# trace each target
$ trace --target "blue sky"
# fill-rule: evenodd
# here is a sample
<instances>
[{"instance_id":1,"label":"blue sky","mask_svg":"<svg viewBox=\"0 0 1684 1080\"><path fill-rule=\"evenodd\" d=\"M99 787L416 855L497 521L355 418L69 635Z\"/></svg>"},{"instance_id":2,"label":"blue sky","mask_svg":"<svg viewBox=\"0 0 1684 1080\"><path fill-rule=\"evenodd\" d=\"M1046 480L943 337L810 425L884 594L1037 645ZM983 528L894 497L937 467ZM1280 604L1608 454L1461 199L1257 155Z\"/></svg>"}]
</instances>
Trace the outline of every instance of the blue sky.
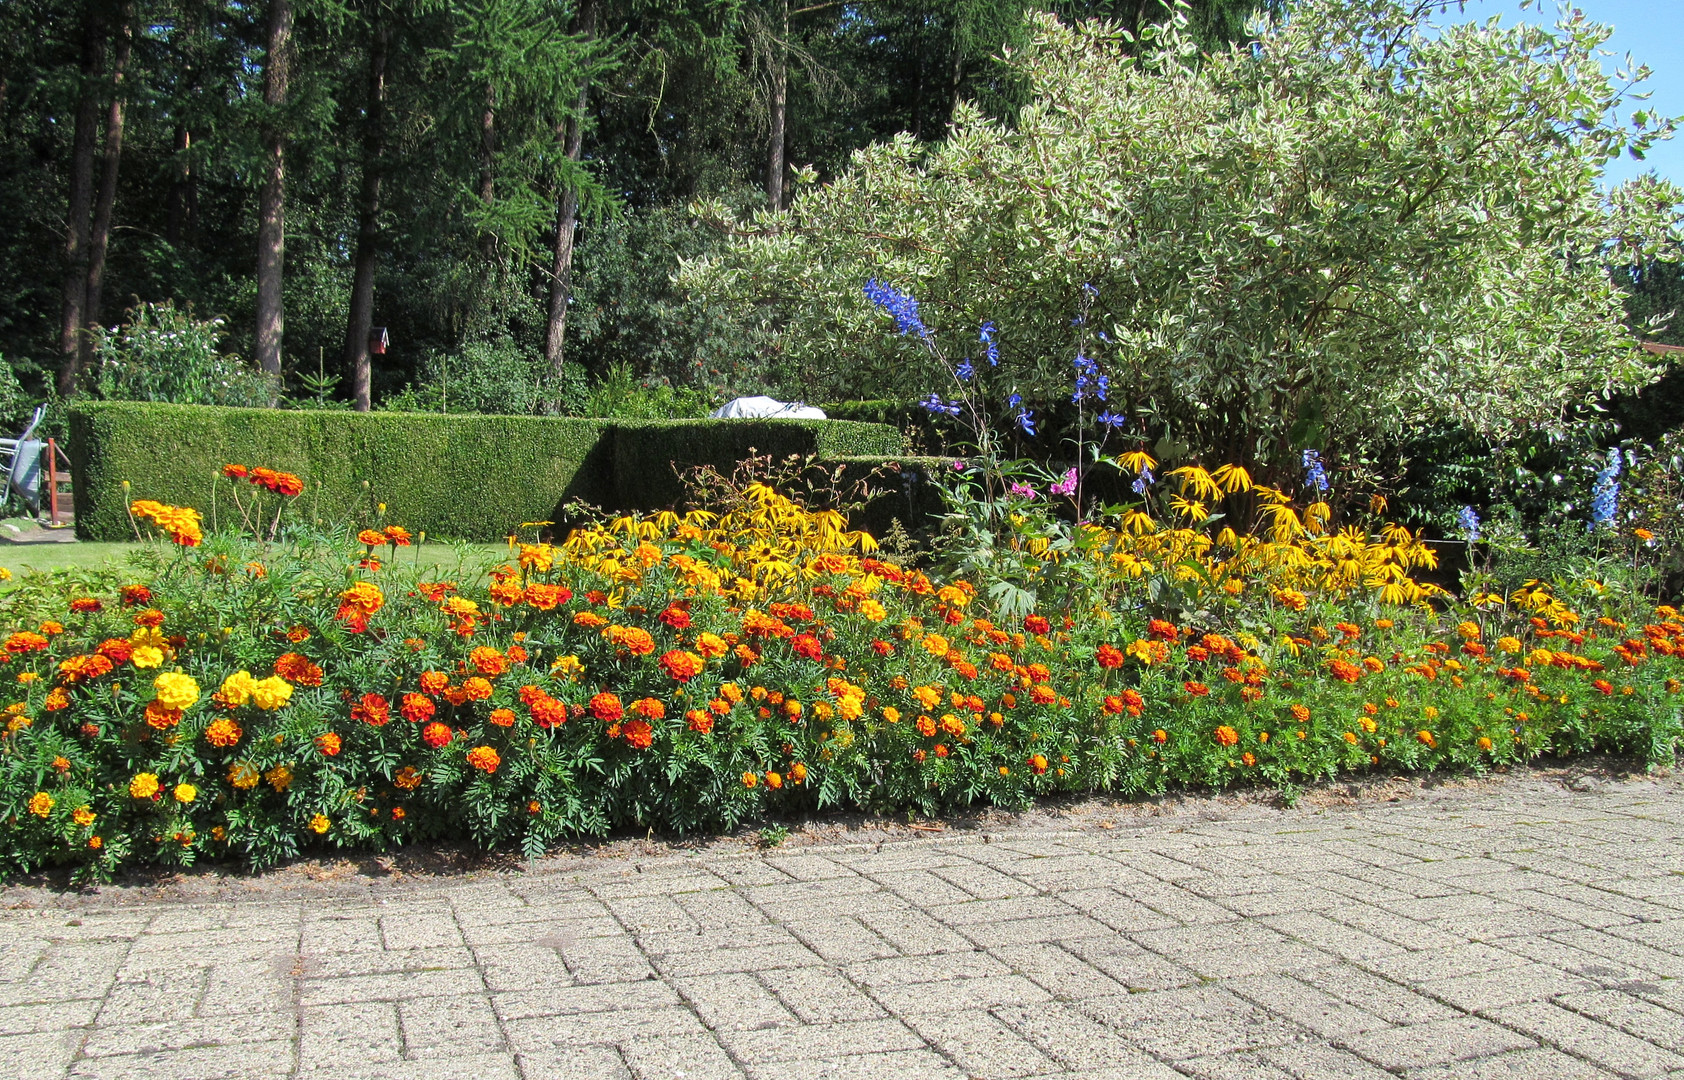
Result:
<instances>
[{"instance_id":1,"label":"blue sky","mask_svg":"<svg viewBox=\"0 0 1684 1080\"><path fill-rule=\"evenodd\" d=\"M1611 74L1622 65L1628 52L1637 64L1647 64L1654 72L1644 86L1653 93L1646 105L1662 115L1684 117L1684 0L1578 0L1572 5L1597 22L1613 26L1615 32L1604 48L1614 54L1603 61ZM1608 178L1619 182L1652 168L1662 176L1684 185L1684 131L1672 140L1658 144L1641 163L1628 158L1609 164ZM1493 15L1501 15L1505 25L1519 20L1553 26L1557 11L1554 0L1546 0L1542 8L1521 12L1518 0L1471 0L1462 19L1483 21Z\"/></svg>"}]
</instances>

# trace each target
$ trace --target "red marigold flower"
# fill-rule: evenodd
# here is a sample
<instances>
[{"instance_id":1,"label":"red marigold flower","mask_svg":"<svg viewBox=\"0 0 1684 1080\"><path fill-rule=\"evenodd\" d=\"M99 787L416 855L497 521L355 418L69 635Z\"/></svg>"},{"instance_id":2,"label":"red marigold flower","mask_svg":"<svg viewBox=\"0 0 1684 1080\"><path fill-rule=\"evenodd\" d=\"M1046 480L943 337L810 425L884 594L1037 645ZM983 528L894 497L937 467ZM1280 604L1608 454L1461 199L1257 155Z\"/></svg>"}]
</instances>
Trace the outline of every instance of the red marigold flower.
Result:
<instances>
[{"instance_id":1,"label":"red marigold flower","mask_svg":"<svg viewBox=\"0 0 1684 1080\"><path fill-rule=\"evenodd\" d=\"M1344 660L1335 658L1329 661L1328 666L1330 672L1334 678L1342 682L1354 684L1362 676L1362 668Z\"/></svg>"},{"instance_id":2,"label":"red marigold flower","mask_svg":"<svg viewBox=\"0 0 1684 1080\"><path fill-rule=\"evenodd\" d=\"M1200 662L1208 660L1210 655L1209 651L1204 647L1200 645L1190 645L1186 651L1187 658L1191 661Z\"/></svg>"},{"instance_id":3,"label":"red marigold flower","mask_svg":"<svg viewBox=\"0 0 1684 1080\"><path fill-rule=\"evenodd\" d=\"M243 479L247 476L249 471L246 466L239 464L224 464L222 471L224 476L231 479Z\"/></svg>"},{"instance_id":4,"label":"red marigold flower","mask_svg":"<svg viewBox=\"0 0 1684 1080\"><path fill-rule=\"evenodd\" d=\"M893 644L887 641L881 640L874 640L871 647L876 654L881 657L886 657L892 655L895 650Z\"/></svg>"},{"instance_id":5,"label":"red marigold flower","mask_svg":"<svg viewBox=\"0 0 1684 1080\"><path fill-rule=\"evenodd\" d=\"M390 707L388 701L382 695L366 692L352 708L350 714L352 719L377 727L386 725L390 718Z\"/></svg>"},{"instance_id":6,"label":"red marigold flower","mask_svg":"<svg viewBox=\"0 0 1684 1080\"><path fill-rule=\"evenodd\" d=\"M613 723L621 719L625 713L621 700L616 694L609 692L600 692L591 698L589 704L590 711L595 718L605 723Z\"/></svg>"},{"instance_id":7,"label":"red marigold flower","mask_svg":"<svg viewBox=\"0 0 1684 1080\"><path fill-rule=\"evenodd\" d=\"M470 766L489 775L495 773L500 763L500 756L496 750L490 746L482 745L469 750L466 756L466 760Z\"/></svg>"},{"instance_id":8,"label":"red marigold flower","mask_svg":"<svg viewBox=\"0 0 1684 1080\"><path fill-rule=\"evenodd\" d=\"M289 682L308 687L321 686L323 679L323 669L300 654L290 652L281 655L276 661L274 667L274 673Z\"/></svg>"},{"instance_id":9,"label":"red marigold flower","mask_svg":"<svg viewBox=\"0 0 1684 1080\"><path fill-rule=\"evenodd\" d=\"M793 638L790 643L791 650L795 655L816 661L821 660L823 656L823 647L821 642L811 634L802 634Z\"/></svg>"},{"instance_id":10,"label":"red marigold flower","mask_svg":"<svg viewBox=\"0 0 1684 1080\"><path fill-rule=\"evenodd\" d=\"M690 709L685 714L685 719L690 730L699 734L708 734L714 726L714 718L709 712L699 709Z\"/></svg>"},{"instance_id":11,"label":"red marigold flower","mask_svg":"<svg viewBox=\"0 0 1684 1080\"><path fill-rule=\"evenodd\" d=\"M449 676L442 672L428 671L422 673L419 678L419 684L422 692L435 698L443 694L450 684Z\"/></svg>"},{"instance_id":12,"label":"red marigold flower","mask_svg":"<svg viewBox=\"0 0 1684 1080\"><path fill-rule=\"evenodd\" d=\"M523 646L517 644L512 646L507 650L506 655L509 661L513 663L525 663L529 658L529 654Z\"/></svg>"},{"instance_id":13,"label":"red marigold flower","mask_svg":"<svg viewBox=\"0 0 1684 1080\"><path fill-rule=\"evenodd\" d=\"M121 587L120 592L121 600L125 606L137 606L148 603L152 600L153 593L146 585L134 584Z\"/></svg>"},{"instance_id":14,"label":"red marigold flower","mask_svg":"<svg viewBox=\"0 0 1684 1080\"><path fill-rule=\"evenodd\" d=\"M339 735L331 731L317 736L314 742L319 751L326 756L336 756L342 748L342 741Z\"/></svg>"},{"instance_id":15,"label":"red marigold flower","mask_svg":"<svg viewBox=\"0 0 1684 1080\"><path fill-rule=\"evenodd\" d=\"M412 537L409 531L401 527L395 526L386 526L383 531L387 540L395 546L412 546Z\"/></svg>"},{"instance_id":16,"label":"red marigold flower","mask_svg":"<svg viewBox=\"0 0 1684 1080\"><path fill-rule=\"evenodd\" d=\"M1210 692L1208 686L1200 682L1190 680L1183 683L1187 693L1196 697L1207 696Z\"/></svg>"},{"instance_id":17,"label":"red marigold flower","mask_svg":"<svg viewBox=\"0 0 1684 1080\"><path fill-rule=\"evenodd\" d=\"M173 727L179 723L183 715L183 710L168 707L154 699L144 708L144 716L148 725L156 729L163 730ZM63 695L62 689L56 689L50 694L46 708L53 710L64 708L68 705L68 699L66 695L63 705L55 705L51 695Z\"/></svg>"},{"instance_id":18,"label":"red marigold flower","mask_svg":"<svg viewBox=\"0 0 1684 1080\"><path fill-rule=\"evenodd\" d=\"M1111 695L1103 698L1102 705L1104 713L1115 715L1125 712L1125 707L1120 696Z\"/></svg>"},{"instance_id":19,"label":"red marigold flower","mask_svg":"<svg viewBox=\"0 0 1684 1080\"><path fill-rule=\"evenodd\" d=\"M108 658L115 664L122 664L128 662L132 655L134 645L126 639L118 638L103 640L96 650L99 654Z\"/></svg>"},{"instance_id":20,"label":"red marigold flower","mask_svg":"<svg viewBox=\"0 0 1684 1080\"><path fill-rule=\"evenodd\" d=\"M1592 683L1593 688L1604 695L1611 695L1613 690L1612 684L1608 681L1604 679L1597 679Z\"/></svg>"},{"instance_id":21,"label":"red marigold flower","mask_svg":"<svg viewBox=\"0 0 1684 1080\"><path fill-rule=\"evenodd\" d=\"M691 616L688 610L676 605L671 605L658 616L659 621L674 629L685 629L691 625Z\"/></svg>"},{"instance_id":22,"label":"red marigold flower","mask_svg":"<svg viewBox=\"0 0 1684 1080\"><path fill-rule=\"evenodd\" d=\"M400 714L411 723L420 723L432 719L436 711L436 707L433 701L424 695L417 693L405 693L401 699Z\"/></svg>"},{"instance_id":23,"label":"red marigold flower","mask_svg":"<svg viewBox=\"0 0 1684 1080\"><path fill-rule=\"evenodd\" d=\"M518 691L518 696L523 703L529 706L540 700L548 697L547 692L536 686L529 683L520 687Z\"/></svg>"},{"instance_id":24,"label":"red marigold flower","mask_svg":"<svg viewBox=\"0 0 1684 1080\"><path fill-rule=\"evenodd\" d=\"M1121 650L1108 643L1100 645L1096 651L1096 660L1100 667L1110 669L1121 667L1124 662L1124 655Z\"/></svg>"},{"instance_id":25,"label":"red marigold flower","mask_svg":"<svg viewBox=\"0 0 1684 1080\"><path fill-rule=\"evenodd\" d=\"M1216 728L1214 732L1214 739L1220 746L1231 747L1239 742L1239 735L1235 729L1225 724Z\"/></svg>"},{"instance_id":26,"label":"red marigold flower","mask_svg":"<svg viewBox=\"0 0 1684 1080\"><path fill-rule=\"evenodd\" d=\"M69 608L73 613L82 614L96 613L103 609L103 604L99 599L91 597L81 597L73 599L70 603Z\"/></svg>"},{"instance_id":27,"label":"red marigold flower","mask_svg":"<svg viewBox=\"0 0 1684 1080\"><path fill-rule=\"evenodd\" d=\"M133 620L136 626L147 628L159 628L165 620L163 612L156 609L148 609L135 616Z\"/></svg>"},{"instance_id":28,"label":"red marigold flower","mask_svg":"<svg viewBox=\"0 0 1684 1080\"><path fill-rule=\"evenodd\" d=\"M1153 640L1174 641L1178 639L1179 635L1177 630L1173 624L1167 621L1159 619L1151 619L1148 624L1148 637Z\"/></svg>"},{"instance_id":29,"label":"red marigold flower","mask_svg":"<svg viewBox=\"0 0 1684 1080\"><path fill-rule=\"evenodd\" d=\"M1026 632L1036 635L1046 635L1050 630L1050 622L1043 616L1032 614L1024 618L1023 625Z\"/></svg>"},{"instance_id":30,"label":"red marigold flower","mask_svg":"<svg viewBox=\"0 0 1684 1080\"><path fill-rule=\"evenodd\" d=\"M439 749L447 745L452 741L454 734L449 726L443 723L435 721L427 724L422 730L422 741L430 748Z\"/></svg>"},{"instance_id":31,"label":"red marigold flower","mask_svg":"<svg viewBox=\"0 0 1684 1080\"><path fill-rule=\"evenodd\" d=\"M672 679L683 684L700 673L705 666L701 656L681 650L674 649L663 654L659 660L660 665Z\"/></svg>"}]
</instances>

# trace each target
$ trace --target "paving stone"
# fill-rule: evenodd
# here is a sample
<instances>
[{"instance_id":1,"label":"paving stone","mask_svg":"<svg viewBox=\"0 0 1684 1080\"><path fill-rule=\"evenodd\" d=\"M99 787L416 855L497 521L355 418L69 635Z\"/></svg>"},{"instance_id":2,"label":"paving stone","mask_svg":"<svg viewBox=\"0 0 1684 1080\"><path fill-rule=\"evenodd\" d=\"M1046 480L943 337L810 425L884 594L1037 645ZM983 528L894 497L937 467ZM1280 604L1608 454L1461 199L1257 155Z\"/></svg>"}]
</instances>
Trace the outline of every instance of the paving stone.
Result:
<instances>
[{"instance_id":1,"label":"paving stone","mask_svg":"<svg viewBox=\"0 0 1684 1080\"><path fill-rule=\"evenodd\" d=\"M1547 1002L1531 1002L1492 1011L1487 1016L1579 1058L1591 1061L1605 1068L1636 1077L1658 1076L1684 1067L1683 1057L1603 1023Z\"/></svg>"},{"instance_id":2,"label":"paving stone","mask_svg":"<svg viewBox=\"0 0 1684 1080\"><path fill-rule=\"evenodd\" d=\"M1356 1036L1345 1040L1345 1045L1364 1058L1388 1070L1410 1069L1476 1059L1534 1046L1535 1042L1504 1027L1476 1017L1464 1016L1406 1027L1395 1027Z\"/></svg>"},{"instance_id":3,"label":"paving stone","mask_svg":"<svg viewBox=\"0 0 1684 1080\"><path fill-rule=\"evenodd\" d=\"M1294 1042L1310 1037L1310 1033L1302 1027L1268 1013L1218 986L1202 986L1158 991L1076 1003L1077 1009L1161 1059L1175 1060Z\"/></svg>"},{"instance_id":4,"label":"paving stone","mask_svg":"<svg viewBox=\"0 0 1684 1080\"><path fill-rule=\"evenodd\" d=\"M963 1069L970 1076L980 1078L1012 1078L1045 1073L1057 1064L1027 1039L986 1012L972 1010L968 1012L913 1015L905 1019L909 1026L931 1046Z\"/></svg>"},{"instance_id":5,"label":"paving stone","mask_svg":"<svg viewBox=\"0 0 1684 1080\"><path fill-rule=\"evenodd\" d=\"M1471 1061L1463 1061L1426 1068L1406 1070L1403 1075L1409 1080L1610 1080L1617 1075L1551 1048L1536 1048L1510 1052Z\"/></svg>"}]
</instances>

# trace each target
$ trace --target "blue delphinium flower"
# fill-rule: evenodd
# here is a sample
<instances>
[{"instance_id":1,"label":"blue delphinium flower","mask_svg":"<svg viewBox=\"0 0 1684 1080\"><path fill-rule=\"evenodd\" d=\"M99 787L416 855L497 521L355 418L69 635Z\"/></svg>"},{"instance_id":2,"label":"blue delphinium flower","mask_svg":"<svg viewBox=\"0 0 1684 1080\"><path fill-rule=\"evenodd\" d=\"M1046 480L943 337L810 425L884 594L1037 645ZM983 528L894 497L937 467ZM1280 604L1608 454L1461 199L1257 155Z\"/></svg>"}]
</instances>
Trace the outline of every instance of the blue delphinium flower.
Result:
<instances>
[{"instance_id":1,"label":"blue delphinium flower","mask_svg":"<svg viewBox=\"0 0 1684 1080\"><path fill-rule=\"evenodd\" d=\"M1126 424L1126 420L1124 416L1107 411L1100 414L1096 419L1096 423L1107 428L1114 429L1124 426Z\"/></svg>"},{"instance_id":2,"label":"blue delphinium flower","mask_svg":"<svg viewBox=\"0 0 1684 1080\"><path fill-rule=\"evenodd\" d=\"M925 339L930 338L930 332L918 315L918 302L911 296L873 278L862 288L866 297L895 318L898 331L901 335L914 334Z\"/></svg>"},{"instance_id":3,"label":"blue delphinium flower","mask_svg":"<svg viewBox=\"0 0 1684 1080\"><path fill-rule=\"evenodd\" d=\"M979 340L985 347L985 356L990 366L997 366L999 361L999 349L996 338L997 328L991 320L982 324L980 329Z\"/></svg>"},{"instance_id":4,"label":"blue delphinium flower","mask_svg":"<svg viewBox=\"0 0 1684 1080\"><path fill-rule=\"evenodd\" d=\"M1140 473L1130 486L1137 495L1144 495L1148 489L1156 480L1150 466L1142 468Z\"/></svg>"},{"instance_id":5,"label":"blue delphinium flower","mask_svg":"<svg viewBox=\"0 0 1684 1080\"><path fill-rule=\"evenodd\" d=\"M1477 512L1470 506L1463 506L1459 512L1457 519L1464 539L1470 543L1478 541L1480 537L1481 522Z\"/></svg>"},{"instance_id":6,"label":"blue delphinium flower","mask_svg":"<svg viewBox=\"0 0 1684 1080\"><path fill-rule=\"evenodd\" d=\"M1621 451L1617 448L1610 451L1607 465L1598 472L1592 491L1592 527L1612 527L1615 523L1618 508L1619 484L1617 479L1621 472Z\"/></svg>"},{"instance_id":7,"label":"blue delphinium flower","mask_svg":"<svg viewBox=\"0 0 1684 1080\"><path fill-rule=\"evenodd\" d=\"M1078 352L1074 360L1074 365L1076 372L1072 402L1078 404L1087 399L1096 396L1103 402L1104 392L1096 391L1097 387L1108 386L1108 380L1101 376L1096 362Z\"/></svg>"},{"instance_id":8,"label":"blue delphinium flower","mask_svg":"<svg viewBox=\"0 0 1684 1080\"><path fill-rule=\"evenodd\" d=\"M968 382L975 378L976 372L971 360L967 357L962 360L957 367L955 373L957 378L962 381Z\"/></svg>"},{"instance_id":9,"label":"blue delphinium flower","mask_svg":"<svg viewBox=\"0 0 1684 1080\"><path fill-rule=\"evenodd\" d=\"M1329 484L1319 450L1307 449L1302 454L1302 463L1306 473L1306 484L1320 492L1329 491Z\"/></svg>"},{"instance_id":10,"label":"blue delphinium flower","mask_svg":"<svg viewBox=\"0 0 1684 1080\"><path fill-rule=\"evenodd\" d=\"M1014 393L1009 396L1008 405L1016 414L1016 422L1026 435L1033 437L1037 434L1032 411L1022 408L1022 400L1021 395Z\"/></svg>"},{"instance_id":11,"label":"blue delphinium flower","mask_svg":"<svg viewBox=\"0 0 1684 1080\"><path fill-rule=\"evenodd\" d=\"M961 402L957 400L946 402L938 395L932 392L927 399L920 401L920 405L933 414L942 414L957 418L961 411Z\"/></svg>"}]
</instances>

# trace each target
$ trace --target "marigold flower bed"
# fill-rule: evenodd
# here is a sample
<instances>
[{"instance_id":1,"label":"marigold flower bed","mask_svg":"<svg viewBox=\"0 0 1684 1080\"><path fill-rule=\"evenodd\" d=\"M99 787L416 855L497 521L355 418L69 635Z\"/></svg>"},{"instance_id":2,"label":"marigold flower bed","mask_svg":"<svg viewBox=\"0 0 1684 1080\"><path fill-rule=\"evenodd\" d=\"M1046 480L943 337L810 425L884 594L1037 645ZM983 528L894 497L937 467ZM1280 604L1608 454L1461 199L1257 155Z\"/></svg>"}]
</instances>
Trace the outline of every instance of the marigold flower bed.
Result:
<instances>
[{"instance_id":1,"label":"marigold flower bed","mask_svg":"<svg viewBox=\"0 0 1684 1080\"><path fill-rule=\"evenodd\" d=\"M400 528L344 530L338 543L300 533L274 544L200 531L196 514L143 505L180 547L153 578L102 594L58 596L52 619L14 628L0 649L0 683L13 687L0 759L7 873L61 863L100 878L131 862L182 865L210 856L267 865L318 845L374 851L429 837L538 852L560 838L628 828L724 830L756 817L828 806L928 812L982 801L1014 807L1051 792L1158 793L1172 786L1291 785L1361 770L1487 769L1547 753L1602 749L1670 760L1678 736L1684 626L1674 608L1576 613L1542 585L1472 604L1389 606L1358 588L1294 590L1248 546L1249 576L1214 573L1233 625L1177 625L1129 597L1143 550L1123 532L1092 554L1118 587L1103 603L1017 618L992 617L972 586L893 564L833 514L807 512L767 490L750 490L746 510L630 518L575 533L564 546L520 545L483 586L424 577L402 557L412 538Z\"/></svg>"}]
</instances>

